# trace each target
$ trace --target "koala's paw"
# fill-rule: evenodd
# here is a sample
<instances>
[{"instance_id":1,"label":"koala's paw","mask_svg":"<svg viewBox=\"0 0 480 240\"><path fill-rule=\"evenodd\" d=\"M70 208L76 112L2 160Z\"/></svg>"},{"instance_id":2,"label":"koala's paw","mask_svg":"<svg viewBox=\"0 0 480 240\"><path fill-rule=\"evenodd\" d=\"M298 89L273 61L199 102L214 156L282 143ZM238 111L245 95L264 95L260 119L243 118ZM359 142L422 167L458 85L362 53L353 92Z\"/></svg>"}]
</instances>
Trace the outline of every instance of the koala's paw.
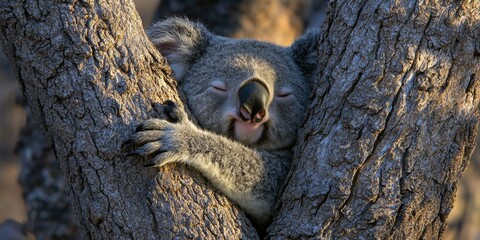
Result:
<instances>
[{"instance_id":1,"label":"koala's paw","mask_svg":"<svg viewBox=\"0 0 480 240\"><path fill-rule=\"evenodd\" d=\"M139 155L149 159L151 163L144 166L160 166L172 162L182 162L187 160L188 156L188 149L186 145L188 136L185 131L195 131L192 125L187 123L172 123L166 120L160 119L150 119L140 124L136 129L136 133L132 135L129 139L122 144L122 152L126 154L126 156Z\"/></svg>"},{"instance_id":2,"label":"koala's paw","mask_svg":"<svg viewBox=\"0 0 480 240\"><path fill-rule=\"evenodd\" d=\"M167 120L168 120L171 122L182 122L186 120L187 120L187 116L183 109L179 108L177 104L174 102L170 100L166 100L163 104L164 110L165 115L167 116Z\"/></svg>"}]
</instances>

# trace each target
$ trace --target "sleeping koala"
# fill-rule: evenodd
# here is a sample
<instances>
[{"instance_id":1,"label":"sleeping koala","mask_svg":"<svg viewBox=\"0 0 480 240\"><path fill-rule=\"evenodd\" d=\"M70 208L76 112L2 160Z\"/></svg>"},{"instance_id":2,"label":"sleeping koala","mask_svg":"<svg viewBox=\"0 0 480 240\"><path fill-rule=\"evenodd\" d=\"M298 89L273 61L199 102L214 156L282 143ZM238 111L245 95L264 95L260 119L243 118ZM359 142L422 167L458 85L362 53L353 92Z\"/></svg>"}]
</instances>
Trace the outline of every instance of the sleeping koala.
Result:
<instances>
[{"instance_id":1,"label":"sleeping koala","mask_svg":"<svg viewBox=\"0 0 480 240\"><path fill-rule=\"evenodd\" d=\"M273 45L269 43L243 39L238 40L217 36L208 31L200 24L181 18L169 18L154 25L150 32L152 42L167 60L181 89L186 93L188 106L200 126L196 125L187 119L186 113L169 100L165 105L165 111L170 121L159 119L148 120L138 126L136 132L122 147L123 151L152 158L154 165L159 167L172 162L179 162L189 165L204 175L211 184L236 203L248 214L257 226L266 226L272 217L279 192L288 172L298 129L303 117L311 89L309 79L317 64L317 46L319 34L309 33L287 48Z\"/></svg>"}]
</instances>

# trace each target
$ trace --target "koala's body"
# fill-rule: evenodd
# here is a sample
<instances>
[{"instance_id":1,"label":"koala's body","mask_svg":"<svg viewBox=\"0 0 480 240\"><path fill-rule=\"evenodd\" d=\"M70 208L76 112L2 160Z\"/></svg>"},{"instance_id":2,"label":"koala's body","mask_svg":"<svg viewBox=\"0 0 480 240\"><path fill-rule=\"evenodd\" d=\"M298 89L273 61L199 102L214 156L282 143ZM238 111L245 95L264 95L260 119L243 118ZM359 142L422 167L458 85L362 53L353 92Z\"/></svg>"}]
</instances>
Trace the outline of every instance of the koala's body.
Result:
<instances>
[{"instance_id":1,"label":"koala's body","mask_svg":"<svg viewBox=\"0 0 480 240\"><path fill-rule=\"evenodd\" d=\"M180 162L188 165L199 171L209 180L211 184L236 203L249 215L256 224L265 226L271 220L280 189L288 172L292 155L292 148L296 141L297 130L303 118L311 88L309 78L313 71L317 61L317 52L318 34L311 33L298 40L290 47L281 47L268 43L251 40L233 39L217 36L209 32L200 24L180 18L170 18L156 24L150 31L152 42L167 60L172 69L180 87L187 96L187 104L200 126L197 126L187 119L185 112L170 103L165 107L167 115L174 115L175 121L152 119L143 123L137 128L137 132L123 147L132 153L152 157L155 167L174 162Z\"/></svg>"}]
</instances>

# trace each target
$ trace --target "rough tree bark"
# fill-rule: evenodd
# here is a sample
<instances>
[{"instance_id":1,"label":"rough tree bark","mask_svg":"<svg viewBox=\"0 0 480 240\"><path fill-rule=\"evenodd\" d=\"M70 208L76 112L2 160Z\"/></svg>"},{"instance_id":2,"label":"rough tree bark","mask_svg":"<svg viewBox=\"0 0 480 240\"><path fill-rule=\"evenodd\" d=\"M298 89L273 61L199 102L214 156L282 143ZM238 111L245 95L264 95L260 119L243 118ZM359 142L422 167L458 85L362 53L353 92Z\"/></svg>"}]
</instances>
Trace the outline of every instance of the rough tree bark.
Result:
<instances>
[{"instance_id":1,"label":"rough tree bark","mask_svg":"<svg viewBox=\"0 0 480 240\"><path fill-rule=\"evenodd\" d=\"M119 156L119 146L131 133L136 124L140 121L156 115L156 104L168 99L180 102L173 80L169 77L170 71L165 62L146 37L141 26L139 18L131 1L68 1L54 4L49 1L14 1L0 2L0 24L2 47L10 59L34 115L54 144L54 150L67 179L67 191L71 197L77 221L84 238L113 238L161 239L170 238L256 238L255 231L245 216L224 197L211 190L201 176L180 166L168 166L159 171L153 168L145 168L141 160Z\"/></svg>"},{"instance_id":2,"label":"rough tree bark","mask_svg":"<svg viewBox=\"0 0 480 240\"><path fill-rule=\"evenodd\" d=\"M478 32L478 4L472 2L425 3L366 1L347 2L333 0L322 41L319 79L298 144L293 168L279 207L279 213L269 231L271 238L367 237L390 238L436 237L443 231L445 219L451 206L456 181L465 167L473 146L478 114L478 84L480 46ZM54 4L48 1L16 1L0 2L0 26L2 45L13 64L31 107L55 145L55 151L65 173L78 222L85 238L138 238L142 239L179 237L226 238L255 238L254 232L245 217L224 198L210 190L199 175L178 166L168 166L160 171L142 167L143 163L118 156L118 147L139 121L155 115L153 105L168 98L179 101L164 62L145 37L131 1L77 1Z\"/></svg>"},{"instance_id":3,"label":"rough tree bark","mask_svg":"<svg viewBox=\"0 0 480 240\"><path fill-rule=\"evenodd\" d=\"M300 132L291 173L280 203L279 212L269 230L271 238L299 239L303 238L408 239L435 239L440 237L446 226L445 221L452 207L457 181L464 170L473 150L477 127L480 87L478 80L480 69L480 1L332 1L321 44L320 80L316 85L312 103L308 109L307 118Z\"/></svg>"}]
</instances>

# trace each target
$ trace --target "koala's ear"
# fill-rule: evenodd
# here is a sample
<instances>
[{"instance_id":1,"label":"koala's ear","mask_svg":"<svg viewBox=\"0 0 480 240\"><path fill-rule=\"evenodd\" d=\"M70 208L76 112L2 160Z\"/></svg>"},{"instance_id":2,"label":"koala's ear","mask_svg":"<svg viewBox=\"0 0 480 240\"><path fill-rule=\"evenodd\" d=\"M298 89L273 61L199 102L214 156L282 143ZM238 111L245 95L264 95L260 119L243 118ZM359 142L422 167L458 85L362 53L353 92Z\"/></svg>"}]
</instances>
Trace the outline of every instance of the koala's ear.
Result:
<instances>
[{"instance_id":1,"label":"koala's ear","mask_svg":"<svg viewBox=\"0 0 480 240\"><path fill-rule=\"evenodd\" d=\"M312 75L317 67L319 62L319 50L320 32L311 30L305 34L294 42L291 46L290 49L292 57L297 64L301 69L306 77L310 79Z\"/></svg>"},{"instance_id":2,"label":"koala's ear","mask_svg":"<svg viewBox=\"0 0 480 240\"><path fill-rule=\"evenodd\" d=\"M203 54L207 46L212 35L203 25L197 22L192 22L184 18L173 17L158 22L149 29L148 34L150 37L153 44L167 60L174 74L177 81L181 81L185 73L191 64Z\"/></svg>"}]
</instances>

